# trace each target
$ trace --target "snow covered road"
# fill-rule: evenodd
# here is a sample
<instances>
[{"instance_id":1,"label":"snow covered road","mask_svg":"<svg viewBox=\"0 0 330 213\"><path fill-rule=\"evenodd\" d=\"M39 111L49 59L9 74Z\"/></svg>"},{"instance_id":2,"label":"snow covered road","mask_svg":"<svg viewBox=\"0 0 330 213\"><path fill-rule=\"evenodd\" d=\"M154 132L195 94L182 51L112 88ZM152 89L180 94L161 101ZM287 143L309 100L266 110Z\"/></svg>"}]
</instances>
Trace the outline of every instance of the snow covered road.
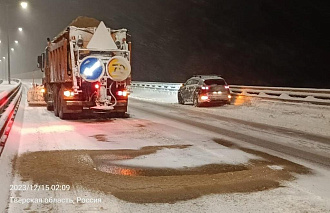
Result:
<instances>
[{"instance_id":1,"label":"snow covered road","mask_svg":"<svg viewBox=\"0 0 330 213\"><path fill-rule=\"evenodd\" d=\"M57 184L70 186L71 190L11 190L9 194L8 205L0 210L6 212L42 211L59 212L292 212L330 212L329 156L330 148L330 108L249 100L248 104L203 108L176 104L175 93L157 93L144 90L134 90L129 105L130 119L111 119L99 118L62 121L43 107L28 107L24 94L18 116L8 140L8 148L17 149L18 155L15 164L12 185ZM100 199L101 202L78 202L77 197L89 199ZM38 198L40 202L24 202L29 198ZM59 202L59 198L66 198L74 202ZM11 162L1 159L1 167ZM1 182L8 184L9 180ZM54 202L48 202L51 197Z\"/></svg>"},{"instance_id":2,"label":"snow covered road","mask_svg":"<svg viewBox=\"0 0 330 213\"><path fill-rule=\"evenodd\" d=\"M269 124L265 124L248 121L203 112L203 108L196 110L190 106L180 106L171 104L147 102L136 99L130 103L130 107L133 109L142 111L173 120L193 126L225 136L266 148L314 162L330 167L330 137L321 136L292 129L274 126Z\"/></svg>"}]
</instances>

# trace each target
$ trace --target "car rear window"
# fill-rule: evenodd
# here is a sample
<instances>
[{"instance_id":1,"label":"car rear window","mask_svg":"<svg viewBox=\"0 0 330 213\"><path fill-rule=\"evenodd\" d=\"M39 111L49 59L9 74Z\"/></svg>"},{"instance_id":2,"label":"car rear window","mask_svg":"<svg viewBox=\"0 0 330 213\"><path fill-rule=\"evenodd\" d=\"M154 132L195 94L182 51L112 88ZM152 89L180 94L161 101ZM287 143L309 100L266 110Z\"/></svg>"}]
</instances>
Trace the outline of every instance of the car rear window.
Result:
<instances>
[{"instance_id":1,"label":"car rear window","mask_svg":"<svg viewBox=\"0 0 330 213\"><path fill-rule=\"evenodd\" d=\"M209 80L205 80L204 83L207 85L226 85L225 81L222 79L207 79Z\"/></svg>"}]
</instances>

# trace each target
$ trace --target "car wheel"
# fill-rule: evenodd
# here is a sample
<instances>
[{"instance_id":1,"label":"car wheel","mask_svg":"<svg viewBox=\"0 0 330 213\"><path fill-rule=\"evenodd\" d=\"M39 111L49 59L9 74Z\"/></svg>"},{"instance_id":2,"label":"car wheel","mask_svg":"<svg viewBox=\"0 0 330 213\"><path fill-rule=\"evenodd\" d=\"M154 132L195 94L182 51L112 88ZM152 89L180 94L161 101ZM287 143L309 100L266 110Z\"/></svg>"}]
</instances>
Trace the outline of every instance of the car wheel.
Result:
<instances>
[{"instance_id":1,"label":"car wheel","mask_svg":"<svg viewBox=\"0 0 330 213\"><path fill-rule=\"evenodd\" d=\"M195 93L193 100L193 105L196 107L200 107L201 105L199 102L198 97L197 93L196 95Z\"/></svg>"},{"instance_id":2,"label":"car wheel","mask_svg":"<svg viewBox=\"0 0 330 213\"><path fill-rule=\"evenodd\" d=\"M185 103L183 98L181 94L182 93L178 93L178 103L183 105Z\"/></svg>"}]
</instances>

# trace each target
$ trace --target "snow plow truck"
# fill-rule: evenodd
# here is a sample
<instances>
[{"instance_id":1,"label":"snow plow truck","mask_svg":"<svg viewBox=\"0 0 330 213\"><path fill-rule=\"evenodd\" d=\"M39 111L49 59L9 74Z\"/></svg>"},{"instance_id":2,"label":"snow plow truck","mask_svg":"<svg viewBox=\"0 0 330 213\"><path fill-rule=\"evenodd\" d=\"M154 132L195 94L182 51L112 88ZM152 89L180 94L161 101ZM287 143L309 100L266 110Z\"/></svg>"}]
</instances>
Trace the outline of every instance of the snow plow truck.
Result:
<instances>
[{"instance_id":1,"label":"snow plow truck","mask_svg":"<svg viewBox=\"0 0 330 213\"><path fill-rule=\"evenodd\" d=\"M53 109L55 115L63 119L74 117L85 112L113 114L117 116L125 116L128 104L128 87L131 81L131 44L129 35L127 29L122 29L114 30L106 27L104 23L95 19L86 17L77 17L68 27L52 40L47 39L48 44L44 51L38 58L38 66L44 74L43 82L44 88L44 98L47 105L47 110L52 111Z\"/></svg>"}]
</instances>

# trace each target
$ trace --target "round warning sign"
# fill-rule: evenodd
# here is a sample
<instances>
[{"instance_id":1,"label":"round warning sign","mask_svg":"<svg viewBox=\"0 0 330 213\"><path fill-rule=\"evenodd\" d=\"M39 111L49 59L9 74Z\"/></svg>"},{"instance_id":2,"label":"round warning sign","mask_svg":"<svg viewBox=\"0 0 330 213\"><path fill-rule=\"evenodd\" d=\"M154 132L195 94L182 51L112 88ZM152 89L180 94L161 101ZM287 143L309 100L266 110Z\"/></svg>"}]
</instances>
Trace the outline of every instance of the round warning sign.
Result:
<instances>
[{"instance_id":1,"label":"round warning sign","mask_svg":"<svg viewBox=\"0 0 330 213\"><path fill-rule=\"evenodd\" d=\"M91 56L87 56L89 57L85 57L81 63L80 62L79 68L80 76L85 80L90 82L94 82L97 81L103 76L104 72L104 67L103 63L99 58Z\"/></svg>"},{"instance_id":2,"label":"round warning sign","mask_svg":"<svg viewBox=\"0 0 330 213\"><path fill-rule=\"evenodd\" d=\"M128 60L121 56L115 56L108 62L107 66L109 75L112 80L117 81L122 81L126 79L130 74L131 70L131 68L130 64Z\"/></svg>"}]
</instances>

